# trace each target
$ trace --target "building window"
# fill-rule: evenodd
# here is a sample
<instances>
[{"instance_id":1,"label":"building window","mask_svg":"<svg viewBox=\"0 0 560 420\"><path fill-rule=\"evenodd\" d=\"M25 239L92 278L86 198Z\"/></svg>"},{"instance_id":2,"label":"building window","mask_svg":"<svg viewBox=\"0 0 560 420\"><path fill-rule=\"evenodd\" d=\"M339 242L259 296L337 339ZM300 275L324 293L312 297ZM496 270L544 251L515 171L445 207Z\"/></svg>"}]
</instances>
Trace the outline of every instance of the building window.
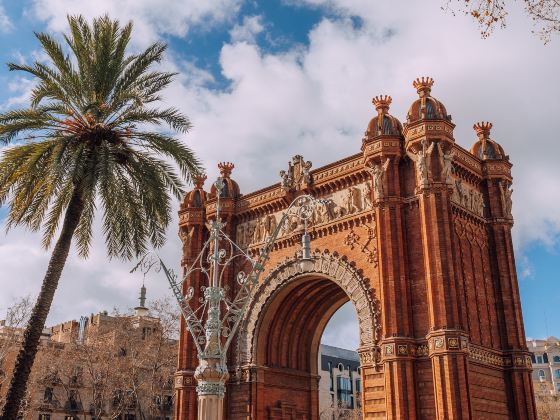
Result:
<instances>
[{"instance_id":1,"label":"building window","mask_svg":"<svg viewBox=\"0 0 560 420\"><path fill-rule=\"evenodd\" d=\"M337 396L338 402L342 408L353 408L353 404L352 385L350 378L346 378L338 375L337 380Z\"/></svg>"},{"instance_id":2,"label":"building window","mask_svg":"<svg viewBox=\"0 0 560 420\"><path fill-rule=\"evenodd\" d=\"M530 357L531 357L531 361L534 365L536 362L535 354L531 352Z\"/></svg>"},{"instance_id":3,"label":"building window","mask_svg":"<svg viewBox=\"0 0 560 420\"><path fill-rule=\"evenodd\" d=\"M356 379L355 384L355 389L357 393L360 393L361 391L361 381L360 379Z\"/></svg>"},{"instance_id":4,"label":"building window","mask_svg":"<svg viewBox=\"0 0 560 420\"><path fill-rule=\"evenodd\" d=\"M64 420L77 420L77 417L76 417L72 415L66 415L64 418Z\"/></svg>"},{"instance_id":5,"label":"building window","mask_svg":"<svg viewBox=\"0 0 560 420\"><path fill-rule=\"evenodd\" d=\"M44 393L44 402L52 402L53 398L53 388L50 387L46 387Z\"/></svg>"},{"instance_id":6,"label":"building window","mask_svg":"<svg viewBox=\"0 0 560 420\"><path fill-rule=\"evenodd\" d=\"M538 364L542 364L543 363L543 359L542 356L538 355L540 356L537 356L537 362Z\"/></svg>"},{"instance_id":7,"label":"building window","mask_svg":"<svg viewBox=\"0 0 560 420\"><path fill-rule=\"evenodd\" d=\"M555 371L555 375L556 379L560 379L560 369L556 369Z\"/></svg>"},{"instance_id":8,"label":"building window","mask_svg":"<svg viewBox=\"0 0 560 420\"><path fill-rule=\"evenodd\" d=\"M546 352L543 355L543 359L544 363L549 363L548 356Z\"/></svg>"},{"instance_id":9,"label":"building window","mask_svg":"<svg viewBox=\"0 0 560 420\"><path fill-rule=\"evenodd\" d=\"M540 380L544 380L545 378L545 374L544 370L540 369L538 372L538 375Z\"/></svg>"},{"instance_id":10,"label":"building window","mask_svg":"<svg viewBox=\"0 0 560 420\"><path fill-rule=\"evenodd\" d=\"M560 356L554 356L553 359L554 362L556 363L560 363Z\"/></svg>"},{"instance_id":11,"label":"building window","mask_svg":"<svg viewBox=\"0 0 560 420\"><path fill-rule=\"evenodd\" d=\"M39 414L38 420L51 420L51 415L49 414Z\"/></svg>"},{"instance_id":12,"label":"building window","mask_svg":"<svg viewBox=\"0 0 560 420\"><path fill-rule=\"evenodd\" d=\"M342 372L344 371L344 367L342 363L339 363L338 365L338 369L341 373Z\"/></svg>"},{"instance_id":13,"label":"building window","mask_svg":"<svg viewBox=\"0 0 560 420\"><path fill-rule=\"evenodd\" d=\"M560 383L556 383L556 391L559 392L560 392Z\"/></svg>"}]
</instances>

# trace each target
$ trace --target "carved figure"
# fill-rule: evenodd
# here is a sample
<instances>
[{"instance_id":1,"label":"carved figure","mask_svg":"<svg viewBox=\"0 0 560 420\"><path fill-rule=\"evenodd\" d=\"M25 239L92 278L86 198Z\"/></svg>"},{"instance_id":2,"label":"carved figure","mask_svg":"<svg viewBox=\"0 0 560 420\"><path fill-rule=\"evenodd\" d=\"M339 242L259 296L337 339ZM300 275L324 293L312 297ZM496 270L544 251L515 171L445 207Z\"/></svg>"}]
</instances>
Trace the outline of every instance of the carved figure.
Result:
<instances>
[{"instance_id":1,"label":"carved figure","mask_svg":"<svg viewBox=\"0 0 560 420\"><path fill-rule=\"evenodd\" d=\"M307 161L302 164L302 171L303 181L307 184L311 184L311 177L310 170L312 166L312 162L311 161Z\"/></svg>"},{"instance_id":2,"label":"carved figure","mask_svg":"<svg viewBox=\"0 0 560 420\"><path fill-rule=\"evenodd\" d=\"M363 208L366 209L371 209L373 205L372 195L373 193L373 189L371 185L371 183L367 182L366 181L365 188L363 195Z\"/></svg>"},{"instance_id":3,"label":"carved figure","mask_svg":"<svg viewBox=\"0 0 560 420\"><path fill-rule=\"evenodd\" d=\"M265 226L264 222L262 218L257 218L255 228L253 236L253 243L258 243L262 241L265 233Z\"/></svg>"},{"instance_id":4,"label":"carved figure","mask_svg":"<svg viewBox=\"0 0 560 420\"><path fill-rule=\"evenodd\" d=\"M281 183L281 187L284 189L289 189L290 187L291 181L289 172L287 172L283 170L280 171Z\"/></svg>"},{"instance_id":5,"label":"carved figure","mask_svg":"<svg viewBox=\"0 0 560 420\"><path fill-rule=\"evenodd\" d=\"M434 147L436 143L432 142L433 143L427 147L427 141L424 139L422 142L422 148L415 153L411 153L407 151L407 155L415 162L416 166L417 177L420 185L428 182L430 173L430 157Z\"/></svg>"},{"instance_id":6,"label":"carved figure","mask_svg":"<svg viewBox=\"0 0 560 420\"><path fill-rule=\"evenodd\" d=\"M483 197L482 193L478 192L479 191L474 191L472 198L472 202L471 203L473 212L480 216L483 216L484 212L484 204Z\"/></svg>"},{"instance_id":7,"label":"carved figure","mask_svg":"<svg viewBox=\"0 0 560 420\"><path fill-rule=\"evenodd\" d=\"M265 239L271 236L274 232L277 226L277 223L275 215L267 215L264 221L264 235L263 239Z\"/></svg>"},{"instance_id":8,"label":"carved figure","mask_svg":"<svg viewBox=\"0 0 560 420\"><path fill-rule=\"evenodd\" d=\"M375 199L379 200L379 199L383 198L385 192L384 187L385 174L390 162L388 157L383 165L379 164L371 164L371 171L373 179L373 188L375 195Z\"/></svg>"},{"instance_id":9,"label":"carved figure","mask_svg":"<svg viewBox=\"0 0 560 420\"><path fill-rule=\"evenodd\" d=\"M447 152L444 152L442 148L438 142L438 147L440 159L441 169L441 177L440 179L448 184L452 183L451 173L452 169L452 164L454 155L451 149Z\"/></svg>"},{"instance_id":10,"label":"carved figure","mask_svg":"<svg viewBox=\"0 0 560 420\"><path fill-rule=\"evenodd\" d=\"M351 187L346 191L345 203L345 207L347 211L347 214L353 214L362 210L361 190L355 187Z\"/></svg>"},{"instance_id":11,"label":"carved figure","mask_svg":"<svg viewBox=\"0 0 560 420\"><path fill-rule=\"evenodd\" d=\"M294 190L301 187L305 187L312 183L312 178L310 172L312 165L312 161L305 161L302 155L295 155L290 163L288 161L288 171L284 170L280 171L281 183L281 187L286 191Z\"/></svg>"},{"instance_id":12,"label":"carved figure","mask_svg":"<svg viewBox=\"0 0 560 420\"><path fill-rule=\"evenodd\" d=\"M512 216L512 197L513 189L511 189L511 185L500 182L500 187L503 209L504 214L507 218Z\"/></svg>"},{"instance_id":13,"label":"carved figure","mask_svg":"<svg viewBox=\"0 0 560 420\"><path fill-rule=\"evenodd\" d=\"M241 224L237 227L236 240L237 238L237 243L242 247L246 245L245 230L246 227L245 224Z\"/></svg>"},{"instance_id":14,"label":"carved figure","mask_svg":"<svg viewBox=\"0 0 560 420\"><path fill-rule=\"evenodd\" d=\"M179 228L179 236L182 242L182 252L183 258L187 258L190 254L190 245L194 229L183 228Z\"/></svg>"}]
</instances>

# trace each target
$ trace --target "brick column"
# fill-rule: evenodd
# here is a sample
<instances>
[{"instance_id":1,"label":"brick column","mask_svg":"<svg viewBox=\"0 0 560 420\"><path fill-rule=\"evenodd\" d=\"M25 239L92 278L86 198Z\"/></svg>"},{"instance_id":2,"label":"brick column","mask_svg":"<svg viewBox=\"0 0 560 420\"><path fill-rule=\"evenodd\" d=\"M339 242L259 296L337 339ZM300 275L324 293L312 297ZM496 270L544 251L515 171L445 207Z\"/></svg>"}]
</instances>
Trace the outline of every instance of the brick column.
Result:
<instances>
[{"instance_id":1,"label":"brick column","mask_svg":"<svg viewBox=\"0 0 560 420\"><path fill-rule=\"evenodd\" d=\"M178 420L195 420L197 416L197 403L196 382L194 378L194 373L198 363L197 351L192 338L186 327L185 320L181 316L180 323L180 334L178 350L178 366L175 376L175 413L174 418ZM197 186L192 192L188 193L179 212L179 234L183 244L181 264L184 276L187 269L192 266L197 256L201 251L208 234L204 224L204 204L206 200L206 193L201 189L205 177L196 180ZM193 288L192 302L197 302L202 295L199 287L205 283L200 272L196 272L188 278L183 285L183 294L187 295L189 287Z\"/></svg>"},{"instance_id":2,"label":"brick column","mask_svg":"<svg viewBox=\"0 0 560 420\"><path fill-rule=\"evenodd\" d=\"M432 362L435 402L437 419L471 419L468 391L468 364L467 355L461 347L461 343L468 343L468 335L460 327L454 266L454 256L452 250L452 221L450 203L450 191L444 182L421 185L418 189L420 193L420 216L422 228L422 243L424 258L424 268L426 279L430 331L427 337L429 345L429 356Z\"/></svg>"},{"instance_id":3,"label":"brick column","mask_svg":"<svg viewBox=\"0 0 560 420\"><path fill-rule=\"evenodd\" d=\"M413 342L410 296L405 254L402 210L403 202L401 197L399 172L400 154L390 154L387 150L383 162L390 161L386 167L384 191L383 196L376 198L376 214L379 260L379 269L381 305L382 355L385 383L387 419L416 419L416 400L414 380Z\"/></svg>"},{"instance_id":4,"label":"brick column","mask_svg":"<svg viewBox=\"0 0 560 420\"><path fill-rule=\"evenodd\" d=\"M508 392L509 402L517 419L536 419L536 413L531 370L530 354L526 346L524 329L511 232L513 222L510 197L507 196L511 183L510 169L511 165L506 159L484 160L485 181L489 198L490 230L489 235L494 255L492 255L492 273L496 286L496 294L495 298L499 308L499 318L501 346L512 360L508 363L507 372L509 383Z\"/></svg>"}]
</instances>

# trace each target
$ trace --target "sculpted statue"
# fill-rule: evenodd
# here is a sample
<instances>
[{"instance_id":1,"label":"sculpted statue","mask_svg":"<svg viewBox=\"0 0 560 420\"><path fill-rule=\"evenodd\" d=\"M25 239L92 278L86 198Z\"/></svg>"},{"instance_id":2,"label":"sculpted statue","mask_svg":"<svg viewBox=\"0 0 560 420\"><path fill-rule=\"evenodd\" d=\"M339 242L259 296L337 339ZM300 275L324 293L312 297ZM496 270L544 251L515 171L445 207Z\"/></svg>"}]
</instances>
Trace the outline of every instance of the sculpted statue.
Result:
<instances>
[{"instance_id":1,"label":"sculpted statue","mask_svg":"<svg viewBox=\"0 0 560 420\"><path fill-rule=\"evenodd\" d=\"M350 187L346 192L345 203L345 207L348 214L353 214L362 210L361 190L355 187Z\"/></svg>"},{"instance_id":2,"label":"sculpted statue","mask_svg":"<svg viewBox=\"0 0 560 420\"><path fill-rule=\"evenodd\" d=\"M246 227L245 224L239 224L237 228L236 239L238 244L242 247L246 245L245 230Z\"/></svg>"},{"instance_id":3,"label":"sculpted statue","mask_svg":"<svg viewBox=\"0 0 560 420\"><path fill-rule=\"evenodd\" d=\"M474 191L473 193L472 200L471 205L472 203L472 211L478 215L483 217L484 211L484 204L483 197L482 193L478 192L479 191Z\"/></svg>"},{"instance_id":4,"label":"sculpted statue","mask_svg":"<svg viewBox=\"0 0 560 420\"><path fill-rule=\"evenodd\" d=\"M294 155L289 163L288 161L288 171L284 170L280 171L281 187L286 191L297 189L308 186L312 183L312 177L310 171L312 165L312 161L305 161L302 155Z\"/></svg>"},{"instance_id":5,"label":"sculpted statue","mask_svg":"<svg viewBox=\"0 0 560 420\"><path fill-rule=\"evenodd\" d=\"M423 139L422 142L422 148L415 153L411 153L407 151L407 155L415 162L416 166L417 177L420 185L428 182L429 177L430 173L430 162L429 158L432 152L435 145L434 141L428 148L427 144L427 140Z\"/></svg>"},{"instance_id":6,"label":"sculpted statue","mask_svg":"<svg viewBox=\"0 0 560 420\"><path fill-rule=\"evenodd\" d=\"M289 189L291 184L290 175L289 173L283 170L280 171L281 183L281 187L284 189Z\"/></svg>"},{"instance_id":7,"label":"sculpted statue","mask_svg":"<svg viewBox=\"0 0 560 420\"><path fill-rule=\"evenodd\" d=\"M312 162L310 161L303 162L303 158L302 160L302 174L304 183L309 184L311 184L311 177L310 170L312 166Z\"/></svg>"},{"instance_id":8,"label":"sculpted statue","mask_svg":"<svg viewBox=\"0 0 560 420\"><path fill-rule=\"evenodd\" d=\"M274 232L277 226L277 223L275 215L267 215L264 221L264 235L263 239L265 239L271 236Z\"/></svg>"},{"instance_id":9,"label":"sculpted statue","mask_svg":"<svg viewBox=\"0 0 560 420\"><path fill-rule=\"evenodd\" d=\"M363 208L366 209L371 209L373 205L372 197L373 191L373 189L370 182L366 182L365 187L365 189L363 195L363 203L364 201Z\"/></svg>"},{"instance_id":10,"label":"sculpted statue","mask_svg":"<svg viewBox=\"0 0 560 420\"><path fill-rule=\"evenodd\" d=\"M440 159L441 169L441 180L449 184L452 182L451 176L452 166L454 156L451 147L448 152L444 152L442 148L438 142L438 147Z\"/></svg>"},{"instance_id":11,"label":"sculpted statue","mask_svg":"<svg viewBox=\"0 0 560 420\"><path fill-rule=\"evenodd\" d=\"M511 185L506 183L505 186L503 182L500 182L500 187L503 209L504 214L507 218L512 216L512 197L513 189L511 189Z\"/></svg>"},{"instance_id":12,"label":"sculpted statue","mask_svg":"<svg viewBox=\"0 0 560 420\"><path fill-rule=\"evenodd\" d=\"M255 228L253 236L253 243L257 243L261 242L264 238L265 234L265 226L264 222L262 218L258 218L256 221Z\"/></svg>"},{"instance_id":13,"label":"sculpted statue","mask_svg":"<svg viewBox=\"0 0 560 420\"><path fill-rule=\"evenodd\" d=\"M383 198L384 194L384 186L385 174L390 162L388 157L383 165L379 164L371 164L371 171L373 179L373 189L375 194L375 198L379 199Z\"/></svg>"},{"instance_id":14,"label":"sculpted statue","mask_svg":"<svg viewBox=\"0 0 560 420\"><path fill-rule=\"evenodd\" d=\"M182 254L183 258L187 258L190 254L190 245L193 233L194 233L194 229L183 228L179 228L179 236L182 242Z\"/></svg>"}]
</instances>

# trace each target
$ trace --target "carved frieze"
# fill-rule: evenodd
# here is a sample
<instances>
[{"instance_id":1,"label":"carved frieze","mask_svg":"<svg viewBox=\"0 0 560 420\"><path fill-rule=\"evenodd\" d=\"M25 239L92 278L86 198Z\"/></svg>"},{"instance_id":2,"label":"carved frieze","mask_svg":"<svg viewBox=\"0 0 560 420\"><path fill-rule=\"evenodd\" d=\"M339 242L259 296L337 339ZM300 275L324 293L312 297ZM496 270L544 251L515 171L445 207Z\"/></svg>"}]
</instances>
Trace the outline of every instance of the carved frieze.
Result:
<instances>
[{"instance_id":1,"label":"carved frieze","mask_svg":"<svg viewBox=\"0 0 560 420\"><path fill-rule=\"evenodd\" d=\"M453 177L453 181L452 185L453 189L453 193L451 197L451 201L480 217L484 217L484 209L485 205L482 193L473 187L457 177Z\"/></svg>"},{"instance_id":2,"label":"carved frieze","mask_svg":"<svg viewBox=\"0 0 560 420\"><path fill-rule=\"evenodd\" d=\"M344 217L354 215L371 210L373 205L372 198L372 184L368 181L334 193L324 197L321 197L324 201L315 207L312 216L308 222L308 227L318 226L330 223ZM283 211L279 211L272 214L260 217L246 222L240 223L237 227L237 231L236 242L243 248L249 247L263 243L274 231L282 219ZM303 220L295 215L291 215L282 226L280 232L280 238L299 231L303 229Z\"/></svg>"}]
</instances>

